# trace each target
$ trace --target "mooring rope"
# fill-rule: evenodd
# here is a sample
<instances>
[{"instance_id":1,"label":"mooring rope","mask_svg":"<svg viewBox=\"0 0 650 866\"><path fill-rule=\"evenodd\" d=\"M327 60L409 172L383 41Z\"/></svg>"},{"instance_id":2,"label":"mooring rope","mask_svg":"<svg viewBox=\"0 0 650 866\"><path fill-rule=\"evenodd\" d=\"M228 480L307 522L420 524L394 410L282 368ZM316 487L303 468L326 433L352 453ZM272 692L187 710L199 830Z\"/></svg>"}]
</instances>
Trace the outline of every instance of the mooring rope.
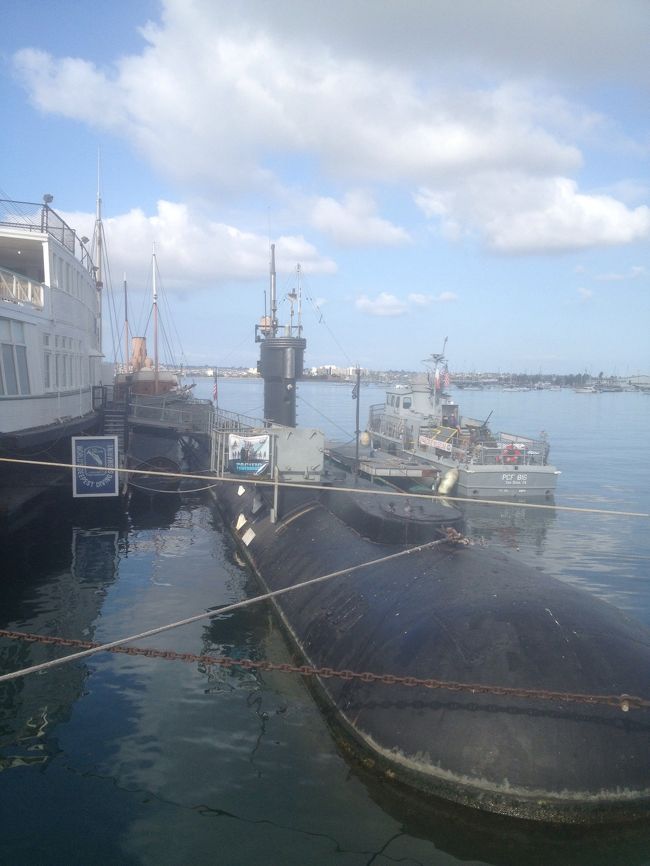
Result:
<instances>
[{"instance_id":1,"label":"mooring rope","mask_svg":"<svg viewBox=\"0 0 650 866\"><path fill-rule=\"evenodd\" d=\"M650 512L643 512L560 505L553 503L543 503L521 502L508 499L493 500L444 495L433 493L419 493L405 492L395 489L343 487L313 483L291 482L277 482L278 486L289 488L348 493L360 495L390 496L394 498L421 499L428 501L442 501L494 505L502 508L505 506L518 508L541 509L577 513L594 514L612 517L629 517L650 519ZM131 475L141 475L184 480L190 479L211 482L210 486L220 483L253 483L259 486L276 487L276 481L253 477L235 477L212 474L212 475L144 470L118 467L102 467L102 471ZM32 465L74 470L92 468L83 464L29 460L14 458L0 457L0 463Z\"/></svg>"}]
</instances>

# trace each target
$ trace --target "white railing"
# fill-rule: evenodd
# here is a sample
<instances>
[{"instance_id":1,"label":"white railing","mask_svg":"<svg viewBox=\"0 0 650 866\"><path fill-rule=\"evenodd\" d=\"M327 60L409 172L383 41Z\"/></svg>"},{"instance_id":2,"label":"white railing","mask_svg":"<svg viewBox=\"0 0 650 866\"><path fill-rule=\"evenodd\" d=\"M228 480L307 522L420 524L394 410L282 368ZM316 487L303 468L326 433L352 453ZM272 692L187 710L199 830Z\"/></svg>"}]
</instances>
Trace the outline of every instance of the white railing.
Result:
<instances>
[{"instance_id":1,"label":"white railing","mask_svg":"<svg viewBox=\"0 0 650 866\"><path fill-rule=\"evenodd\" d=\"M35 281L4 268L0 268L0 299L19 304L27 304L37 308L42 309L44 304L43 297L43 285L39 282Z\"/></svg>"}]
</instances>

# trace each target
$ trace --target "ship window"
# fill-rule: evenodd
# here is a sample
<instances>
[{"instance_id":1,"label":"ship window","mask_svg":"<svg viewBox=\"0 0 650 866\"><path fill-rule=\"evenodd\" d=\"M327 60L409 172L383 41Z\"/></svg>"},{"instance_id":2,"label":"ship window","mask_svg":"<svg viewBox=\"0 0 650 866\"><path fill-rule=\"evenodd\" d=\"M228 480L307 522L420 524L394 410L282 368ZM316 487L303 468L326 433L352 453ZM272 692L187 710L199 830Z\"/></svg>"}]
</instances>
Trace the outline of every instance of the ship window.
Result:
<instances>
[{"instance_id":1,"label":"ship window","mask_svg":"<svg viewBox=\"0 0 650 866\"><path fill-rule=\"evenodd\" d=\"M411 397L406 397L406 395L403 399L403 408L411 408L412 402Z\"/></svg>"},{"instance_id":2,"label":"ship window","mask_svg":"<svg viewBox=\"0 0 650 866\"><path fill-rule=\"evenodd\" d=\"M30 394L29 378L27 363L26 347L22 345L17 345L15 348L19 385L21 394Z\"/></svg>"},{"instance_id":3,"label":"ship window","mask_svg":"<svg viewBox=\"0 0 650 866\"><path fill-rule=\"evenodd\" d=\"M12 322L7 319L0 319L0 339L2 339L0 354L0 383L1 393L8 395L29 394L30 388L27 361L27 353L24 335L24 326L22 322Z\"/></svg>"},{"instance_id":4,"label":"ship window","mask_svg":"<svg viewBox=\"0 0 650 866\"><path fill-rule=\"evenodd\" d=\"M2 366L3 370L6 393L10 395L14 395L18 394L18 383L12 345L3 343L2 346Z\"/></svg>"}]
</instances>

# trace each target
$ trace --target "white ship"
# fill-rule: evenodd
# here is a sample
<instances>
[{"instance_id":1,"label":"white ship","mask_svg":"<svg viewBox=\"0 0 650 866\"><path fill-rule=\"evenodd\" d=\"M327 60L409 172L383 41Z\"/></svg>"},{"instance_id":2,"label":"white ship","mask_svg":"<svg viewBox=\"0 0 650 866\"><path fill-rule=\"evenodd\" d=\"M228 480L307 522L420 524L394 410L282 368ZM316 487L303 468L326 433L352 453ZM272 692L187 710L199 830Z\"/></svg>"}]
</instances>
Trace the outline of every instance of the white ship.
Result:
<instances>
[{"instance_id":1,"label":"white ship","mask_svg":"<svg viewBox=\"0 0 650 866\"><path fill-rule=\"evenodd\" d=\"M85 237L80 237L50 206L53 196L45 195L42 204L0 200L0 457L70 462L70 436L94 431L100 421L92 399L101 402L101 296L101 275L93 265ZM2 469L5 476L11 466L5 462ZM2 492L10 485L5 481Z\"/></svg>"},{"instance_id":2,"label":"white ship","mask_svg":"<svg viewBox=\"0 0 650 866\"><path fill-rule=\"evenodd\" d=\"M545 437L533 438L512 433L493 433L485 422L461 416L459 407L444 390L449 384L444 354L432 354L426 362L430 373L421 380L387 389L385 403L371 406L367 430L371 445L407 461L417 461L419 465L427 464L436 470L440 492L456 492L462 496L477 498L510 497L548 498L553 496L560 471L548 462L549 444Z\"/></svg>"}]
</instances>

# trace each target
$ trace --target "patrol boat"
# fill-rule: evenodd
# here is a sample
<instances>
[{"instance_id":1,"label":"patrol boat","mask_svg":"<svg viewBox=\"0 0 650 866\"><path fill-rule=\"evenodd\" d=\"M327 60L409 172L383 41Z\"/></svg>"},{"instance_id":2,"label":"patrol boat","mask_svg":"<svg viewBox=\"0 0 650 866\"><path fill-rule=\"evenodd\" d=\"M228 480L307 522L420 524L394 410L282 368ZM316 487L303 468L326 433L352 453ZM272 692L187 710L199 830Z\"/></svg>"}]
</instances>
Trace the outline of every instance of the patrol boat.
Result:
<instances>
[{"instance_id":1,"label":"patrol boat","mask_svg":"<svg viewBox=\"0 0 650 866\"><path fill-rule=\"evenodd\" d=\"M436 797L481 810L541 821L603 823L647 817L650 806L650 705L647 672L650 668L650 630L583 590L528 567L459 532L458 513L426 497L406 497L327 464L323 433L295 426L295 395L306 345L300 330L277 324L272 249L271 312L256 330L265 394L262 422L219 410L214 437L215 502L236 543L266 591L283 591L271 600L309 680L343 749L358 758L388 784L417 793L434 810Z\"/></svg>"},{"instance_id":2,"label":"patrol boat","mask_svg":"<svg viewBox=\"0 0 650 866\"><path fill-rule=\"evenodd\" d=\"M413 461L430 465L436 472L441 492L475 498L552 498L560 471L548 462L550 446L545 434L537 438L504 432L493 433L486 422L461 416L459 407L444 389L450 385L444 353L446 339L441 353L434 353L425 362L427 374L405 385L398 385L387 390L385 403L371 406L368 423L368 432L372 446L400 457L404 462Z\"/></svg>"}]
</instances>

